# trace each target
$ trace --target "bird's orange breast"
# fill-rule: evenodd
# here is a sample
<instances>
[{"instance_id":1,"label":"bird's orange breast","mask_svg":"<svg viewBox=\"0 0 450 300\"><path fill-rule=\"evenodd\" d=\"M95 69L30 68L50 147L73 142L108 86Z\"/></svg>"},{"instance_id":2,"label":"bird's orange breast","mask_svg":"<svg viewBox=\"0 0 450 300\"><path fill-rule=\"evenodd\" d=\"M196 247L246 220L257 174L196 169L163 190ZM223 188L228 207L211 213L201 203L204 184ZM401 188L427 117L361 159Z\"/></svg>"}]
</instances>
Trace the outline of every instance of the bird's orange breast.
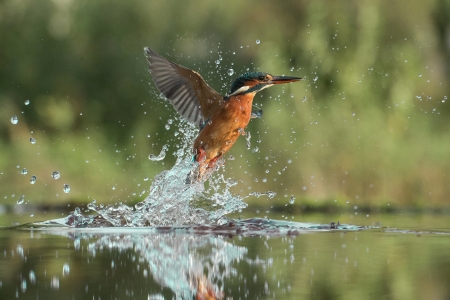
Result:
<instances>
[{"instance_id":1,"label":"bird's orange breast","mask_svg":"<svg viewBox=\"0 0 450 300\"><path fill-rule=\"evenodd\" d=\"M221 109L209 120L205 127L200 131L199 135L194 142L194 148L197 152L197 161L204 159L206 163L213 159L216 160L226 153L232 146L249 123L251 116L252 104L254 93L249 93L247 94L234 96L224 102ZM199 159L200 148L204 151L203 157Z\"/></svg>"}]
</instances>

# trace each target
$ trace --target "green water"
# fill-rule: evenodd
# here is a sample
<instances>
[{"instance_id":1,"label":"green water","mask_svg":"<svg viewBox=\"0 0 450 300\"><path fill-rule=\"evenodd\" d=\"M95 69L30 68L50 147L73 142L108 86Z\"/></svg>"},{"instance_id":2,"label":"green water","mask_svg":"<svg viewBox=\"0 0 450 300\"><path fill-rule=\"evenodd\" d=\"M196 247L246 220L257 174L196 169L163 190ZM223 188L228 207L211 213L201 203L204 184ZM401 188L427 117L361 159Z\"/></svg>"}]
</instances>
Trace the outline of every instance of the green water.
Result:
<instances>
[{"instance_id":1,"label":"green water","mask_svg":"<svg viewBox=\"0 0 450 300\"><path fill-rule=\"evenodd\" d=\"M0 230L0 299L176 299L192 299L194 294L198 294L199 286L207 286L227 299L450 299L450 223L447 215L356 215L352 214L330 215L312 215L294 216L293 221L326 224L331 221L359 225L375 225L379 227L360 230L302 230L292 235L278 234L274 231L256 235L217 234L210 232L198 233L170 230L164 232L146 228L69 229L48 227L31 229ZM269 216L280 220L286 218L282 214ZM2 226L7 218L3 215ZM9 218L19 220L17 215Z\"/></svg>"}]
</instances>

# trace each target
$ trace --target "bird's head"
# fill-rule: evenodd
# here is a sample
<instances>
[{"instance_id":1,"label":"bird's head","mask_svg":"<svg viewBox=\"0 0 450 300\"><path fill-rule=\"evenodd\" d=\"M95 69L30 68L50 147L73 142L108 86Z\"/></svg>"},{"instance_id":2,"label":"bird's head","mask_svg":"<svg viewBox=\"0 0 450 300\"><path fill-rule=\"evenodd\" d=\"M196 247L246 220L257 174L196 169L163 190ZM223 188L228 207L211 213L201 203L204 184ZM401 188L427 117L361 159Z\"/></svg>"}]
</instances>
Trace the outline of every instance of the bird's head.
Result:
<instances>
[{"instance_id":1,"label":"bird's head","mask_svg":"<svg viewBox=\"0 0 450 300\"><path fill-rule=\"evenodd\" d=\"M248 72L241 75L233 82L229 96L251 93L255 93L262 90L275 84L288 83L298 81L302 79L298 77L282 76L274 76L270 74L262 72Z\"/></svg>"}]
</instances>

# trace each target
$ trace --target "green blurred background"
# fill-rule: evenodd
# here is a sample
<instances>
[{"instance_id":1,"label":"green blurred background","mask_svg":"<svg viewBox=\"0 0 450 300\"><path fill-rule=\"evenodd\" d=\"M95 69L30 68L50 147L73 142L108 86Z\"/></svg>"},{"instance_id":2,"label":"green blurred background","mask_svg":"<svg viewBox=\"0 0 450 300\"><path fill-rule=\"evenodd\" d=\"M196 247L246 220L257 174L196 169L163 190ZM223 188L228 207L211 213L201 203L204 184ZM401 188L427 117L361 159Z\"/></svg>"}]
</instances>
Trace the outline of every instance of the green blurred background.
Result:
<instances>
[{"instance_id":1,"label":"green blurred background","mask_svg":"<svg viewBox=\"0 0 450 300\"><path fill-rule=\"evenodd\" d=\"M233 78L247 70L257 70L279 75L302 76L303 82L272 88L258 94L254 102L265 111L262 119L253 120L247 130L252 134L251 149L247 151L245 138L241 138L230 152L236 159L228 160L223 175L240 181L233 192L246 195L253 191L278 193L273 199L249 197L244 201L263 206L285 206L294 195L296 205L324 207L406 208L439 210L449 208L450 183L450 87L450 1L442 0L375 1L371 0L337 1L152 1L2 0L0 7L0 204L14 205L22 194L27 204L65 205L96 200L100 203L135 202L144 199L154 176L173 165L176 158L173 154L182 142L178 129L179 121L173 108L162 99L152 83L142 48L147 46L176 62L200 72L210 85L223 94L227 93ZM166 143L170 148L164 161L155 162L148 159L149 154L157 155ZM55 181L51 176L53 171L59 171L62 177ZM71 193L63 193L63 183L71 186ZM10 122L13 115L19 117L16 126ZM31 175L38 177L35 185L30 184ZM234 75L228 76L228 69L234 69ZM35 144L30 143L30 137L37 139Z\"/></svg>"}]
</instances>

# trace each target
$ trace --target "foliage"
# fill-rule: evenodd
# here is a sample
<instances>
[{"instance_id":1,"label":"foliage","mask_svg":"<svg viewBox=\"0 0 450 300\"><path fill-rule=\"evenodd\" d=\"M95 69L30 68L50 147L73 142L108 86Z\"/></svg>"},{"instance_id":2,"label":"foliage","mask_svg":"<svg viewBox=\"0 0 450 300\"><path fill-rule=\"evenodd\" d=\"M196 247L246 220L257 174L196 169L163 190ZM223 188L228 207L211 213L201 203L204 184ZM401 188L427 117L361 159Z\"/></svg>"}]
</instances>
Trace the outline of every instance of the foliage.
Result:
<instances>
[{"instance_id":1,"label":"foliage","mask_svg":"<svg viewBox=\"0 0 450 300\"><path fill-rule=\"evenodd\" d=\"M167 120L175 118L175 111L157 94L147 70L143 47L148 46L172 60L200 72L210 85L223 94L228 93L233 78L248 70L305 77L304 82L272 88L259 94L254 102L265 110L262 119L253 120L247 130L253 135L251 149L247 151L245 140L241 139L230 153L237 159L228 162L223 174L241 180L235 191L244 195L254 191L276 191L275 201L288 201L291 196L327 202L331 199L348 199L357 205L393 204L403 206L448 206L450 172L449 89L450 63L448 1L309 1L261 2L247 1L207 2L101 1L66 0L62 1L10 1L0 2L0 79L0 195L4 204L14 204L22 193L30 203L56 203L97 199L102 202L136 201L149 184L144 178L152 178L160 171L173 165L175 157L169 154L163 163L148 161L149 153L158 154L164 144L169 144L169 153L174 153L180 140L175 136L177 121L170 125ZM61 178L55 181L50 176L55 169L61 172ZM63 194L63 183L71 184L71 194ZM15 114L20 119L17 125L11 124L10 119ZM38 177L36 184L30 185L29 178L32 174ZM19 174L23 168L28 168L28 175ZM38 141L33 145L28 141L31 136ZM226 74L229 69L235 70L233 77ZM246 201L257 202L262 200L250 197Z\"/></svg>"}]
</instances>

